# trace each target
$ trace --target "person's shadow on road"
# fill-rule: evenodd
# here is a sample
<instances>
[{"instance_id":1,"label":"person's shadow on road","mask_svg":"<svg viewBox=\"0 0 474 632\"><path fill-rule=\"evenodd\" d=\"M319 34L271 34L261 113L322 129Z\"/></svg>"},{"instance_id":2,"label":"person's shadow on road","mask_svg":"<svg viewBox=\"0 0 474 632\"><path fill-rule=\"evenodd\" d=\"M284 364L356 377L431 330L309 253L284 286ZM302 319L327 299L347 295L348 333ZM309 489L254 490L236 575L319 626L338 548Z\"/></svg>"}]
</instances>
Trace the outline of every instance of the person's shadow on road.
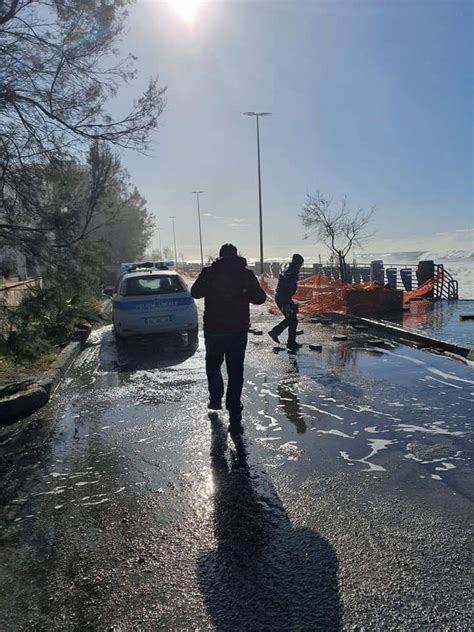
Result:
<instances>
[{"instance_id":1,"label":"person's shadow on road","mask_svg":"<svg viewBox=\"0 0 474 632\"><path fill-rule=\"evenodd\" d=\"M338 564L334 550L326 540L311 530L293 527L270 479L263 471L248 465L245 442L237 438L229 463L224 452L226 444L217 437L224 429L214 422L212 442L212 468L214 483L214 524L216 548L200 557L197 564L198 582L212 622L217 630L339 630L341 613L337 574Z\"/></svg>"}]
</instances>

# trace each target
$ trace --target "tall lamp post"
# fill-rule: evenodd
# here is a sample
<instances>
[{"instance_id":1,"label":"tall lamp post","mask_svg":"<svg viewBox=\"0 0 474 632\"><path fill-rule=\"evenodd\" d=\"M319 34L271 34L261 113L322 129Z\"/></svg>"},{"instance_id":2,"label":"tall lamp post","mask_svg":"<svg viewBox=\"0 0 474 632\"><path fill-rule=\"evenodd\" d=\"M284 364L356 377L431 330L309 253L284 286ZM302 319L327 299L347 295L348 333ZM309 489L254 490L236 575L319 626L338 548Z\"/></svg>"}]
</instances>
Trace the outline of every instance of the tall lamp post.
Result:
<instances>
[{"instance_id":1,"label":"tall lamp post","mask_svg":"<svg viewBox=\"0 0 474 632\"><path fill-rule=\"evenodd\" d=\"M175 221L175 216L170 216L171 221L172 219L173 236L174 244L175 264L175 270L177 270L178 261L177 258L176 235L175 237L175 226L174 219Z\"/></svg>"},{"instance_id":2,"label":"tall lamp post","mask_svg":"<svg viewBox=\"0 0 474 632\"><path fill-rule=\"evenodd\" d=\"M199 231L200 247L201 263L201 267L204 267L203 258L202 234L201 225L200 204L200 202L199 195L204 192L202 191L193 191L192 193L196 195L197 203L198 221Z\"/></svg>"},{"instance_id":3,"label":"tall lamp post","mask_svg":"<svg viewBox=\"0 0 474 632\"><path fill-rule=\"evenodd\" d=\"M162 250L161 231L162 230L158 225L156 228L157 233L158 231L159 245L160 256L163 260L164 256Z\"/></svg>"},{"instance_id":4,"label":"tall lamp post","mask_svg":"<svg viewBox=\"0 0 474 632\"><path fill-rule=\"evenodd\" d=\"M272 115L270 112L244 112L244 115L251 116L256 118L257 142L258 177L259 208L259 224L260 246L260 271L262 275L264 271L263 235L263 225L262 204L261 181L260 147L259 126L259 117Z\"/></svg>"}]
</instances>

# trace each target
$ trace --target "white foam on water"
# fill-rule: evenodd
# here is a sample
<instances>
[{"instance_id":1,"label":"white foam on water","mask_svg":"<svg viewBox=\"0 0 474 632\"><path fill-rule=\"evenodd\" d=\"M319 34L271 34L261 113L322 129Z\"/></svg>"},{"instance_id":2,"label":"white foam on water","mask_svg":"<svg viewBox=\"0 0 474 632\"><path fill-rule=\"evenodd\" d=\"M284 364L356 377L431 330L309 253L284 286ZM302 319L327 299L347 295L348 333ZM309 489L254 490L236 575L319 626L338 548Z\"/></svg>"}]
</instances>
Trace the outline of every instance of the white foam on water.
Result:
<instances>
[{"instance_id":1,"label":"white foam on water","mask_svg":"<svg viewBox=\"0 0 474 632\"><path fill-rule=\"evenodd\" d=\"M400 432L419 432L429 434L449 435L454 436L463 436L466 434L461 431L450 431L446 429L437 427L436 428L413 425L403 424L399 424L395 431Z\"/></svg>"},{"instance_id":2,"label":"white foam on water","mask_svg":"<svg viewBox=\"0 0 474 632\"><path fill-rule=\"evenodd\" d=\"M435 470L440 471L448 471L452 469L454 469L457 467L453 464L448 462L442 462L442 468L441 466L435 467Z\"/></svg>"},{"instance_id":3,"label":"white foam on water","mask_svg":"<svg viewBox=\"0 0 474 632\"><path fill-rule=\"evenodd\" d=\"M45 492L38 492L33 494L33 496L52 495L63 494L66 488L67 487L59 486L52 490Z\"/></svg>"},{"instance_id":4,"label":"white foam on water","mask_svg":"<svg viewBox=\"0 0 474 632\"><path fill-rule=\"evenodd\" d=\"M341 408L345 410L348 410L354 412L360 412L360 410L352 407L350 407L344 404L337 404L336 406L337 408Z\"/></svg>"},{"instance_id":5,"label":"white foam on water","mask_svg":"<svg viewBox=\"0 0 474 632\"><path fill-rule=\"evenodd\" d=\"M271 423L267 426L269 428L274 427L278 425L278 421L273 417L265 412L264 410L260 410L259 412L258 410L258 414L270 420Z\"/></svg>"},{"instance_id":6,"label":"white foam on water","mask_svg":"<svg viewBox=\"0 0 474 632\"><path fill-rule=\"evenodd\" d=\"M343 418L339 416L329 412L325 410L323 410L313 405L307 404L301 404L301 407L303 407L332 417L337 419L343 422Z\"/></svg>"},{"instance_id":7,"label":"white foam on water","mask_svg":"<svg viewBox=\"0 0 474 632\"><path fill-rule=\"evenodd\" d=\"M75 483L75 486L80 486L97 484L100 481L96 480L94 481L83 481Z\"/></svg>"},{"instance_id":8,"label":"white foam on water","mask_svg":"<svg viewBox=\"0 0 474 632\"><path fill-rule=\"evenodd\" d=\"M370 439L368 442L371 448L371 452L365 457L361 459L354 459L349 456L347 452L341 451L340 453L343 458L347 461L353 463L360 462L369 467L360 471L367 471L365 472L374 471L386 471L386 468L380 465L376 464L370 462L370 459L375 456L379 452L389 447L387 446L398 442L392 440Z\"/></svg>"},{"instance_id":9,"label":"white foam on water","mask_svg":"<svg viewBox=\"0 0 474 632\"><path fill-rule=\"evenodd\" d=\"M286 454L288 459L294 461L299 460L301 455L301 451L294 442L288 442L281 445L280 450Z\"/></svg>"},{"instance_id":10,"label":"white foam on water","mask_svg":"<svg viewBox=\"0 0 474 632\"><path fill-rule=\"evenodd\" d=\"M365 432L373 434L377 434L389 432L389 430L378 430L376 426L372 426L374 427L365 427L364 430Z\"/></svg>"},{"instance_id":11,"label":"white foam on water","mask_svg":"<svg viewBox=\"0 0 474 632\"><path fill-rule=\"evenodd\" d=\"M277 399L279 399L279 395L267 389L263 389L259 392L261 396L268 395Z\"/></svg>"},{"instance_id":12,"label":"white foam on water","mask_svg":"<svg viewBox=\"0 0 474 632\"><path fill-rule=\"evenodd\" d=\"M462 389L462 387L439 379L431 376L425 376L425 379L428 380L435 381L446 386L457 389Z\"/></svg>"},{"instance_id":13,"label":"white foam on water","mask_svg":"<svg viewBox=\"0 0 474 632\"><path fill-rule=\"evenodd\" d=\"M387 355L392 355L418 365L424 365L427 363L423 361L400 353L395 353L386 349L377 347L373 347L370 349L375 349L382 353L386 354Z\"/></svg>"},{"instance_id":14,"label":"white foam on water","mask_svg":"<svg viewBox=\"0 0 474 632\"><path fill-rule=\"evenodd\" d=\"M353 439L354 439L354 437L346 434L336 429L332 429L328 430L317 430L317 433L324 434L329 434L339 436L344 438Z\"/></svg>"},{"instance_id":15,"label":"white foam on water","mask_svg":"<svg viewBox=\"0 0 474 632\"><path fill-rule=\"evenodd\" d=\"M440 480L441 482L442 478L442 477L436 474L431 474L431 478L435 480Z\"/></svg>"},{"instance_id":16,"label":"white foam on water","mask_svg":"<svg viewBox=\"0 0 474 632\"><path fill-rule=\"evenodd\" d=\"M447 379L453 380L469 384L474 384L474 381L458 377L458 376L453 374L444 372L438 369L429 367L428 370L433 373Z\"/></svg>"},{"instance_id":17,"label":"white foam on water","mask_svg":"<svg viewBox=\"0 0 474 632\"><path fill-rule=\"evenodd\" d=\"M368 406L363 406L358 409L354 409L354 412L360 413L367 412L371 413L375 415L384 416L389 418L393 420L394 421L401 421L401 419L395 417L389 413L385 413L381 411L375 410L372 408Z\"/></svg>"},{"instance_id":18,"label":"white foam on water","mask_svg":"<svg viewBox=\"0 0 474 632\"><path fill-rule=\"evenodd\" d=\"M81 506L94 506L102 504L105 502L109 502L109 500L110 499L106 498L101 499L101 500L93 502L86 502Z\"/></svg>"}]
</instances>

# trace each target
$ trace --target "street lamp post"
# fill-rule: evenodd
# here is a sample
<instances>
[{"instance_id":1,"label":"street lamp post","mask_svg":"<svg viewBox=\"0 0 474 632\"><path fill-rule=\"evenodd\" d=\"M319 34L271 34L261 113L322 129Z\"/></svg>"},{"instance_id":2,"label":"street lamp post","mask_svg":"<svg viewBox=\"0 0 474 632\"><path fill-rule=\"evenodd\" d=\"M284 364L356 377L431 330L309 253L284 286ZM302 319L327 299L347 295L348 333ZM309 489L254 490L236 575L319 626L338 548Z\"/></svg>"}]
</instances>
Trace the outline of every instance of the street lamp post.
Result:
<instances>
[{"instance_id":1,"label":"street lamp post","mask_svg":"<svg viewBox=\"0 0 474 632\"><path fill-rule=\"evenodd\" d=\"M201 225L200 204L199 195L204 192L202 191L193 191L192 193L196 195L197 202L198 222L199 230L200 248L201 262L201 266L202 268L204 266L203 259L203 257L202 234Z\"/></svg>"},{"instance_id":2,"label":"street lamp post","mask_svg":"<svg viewBox=\"0 0 474 632\"><path fill-rule=\"evenodd\" d=\"M263 225L262 204L261 181L260 147L259 126L259 117L272 115L270 112L244 112L244 115L248 116L252 116L256 118L257 142L258 179L259 207L259 225L260 247L260 269L262 275L264 271L263 235Z\"/></svg>"},{"instance_id":3,"label":"street lamp post","mask_svg":"<svg viewBox=\"0 0 474 632\"><path fill-rule=\"evenodd\" d=\"M160 256L163 260L164 258L164 256L162 250L161 231L161 229L158 225L156 228L157 233L158 231L159 245Z\"/></svg>"},{"instance_id":4,"label":"street lamp post","mask_svg":"<svg viewBox=\"0 0 474 632\"><path fill-rule=\"evenodd\" d=\"M177 254L176 240L175 231L175 224L174 222L175 216L170 216L171 221L172 219L173 236L174 244L175 264L175 270L177 270L177 263L178 265Z\"/></svg>"}]
</instances>

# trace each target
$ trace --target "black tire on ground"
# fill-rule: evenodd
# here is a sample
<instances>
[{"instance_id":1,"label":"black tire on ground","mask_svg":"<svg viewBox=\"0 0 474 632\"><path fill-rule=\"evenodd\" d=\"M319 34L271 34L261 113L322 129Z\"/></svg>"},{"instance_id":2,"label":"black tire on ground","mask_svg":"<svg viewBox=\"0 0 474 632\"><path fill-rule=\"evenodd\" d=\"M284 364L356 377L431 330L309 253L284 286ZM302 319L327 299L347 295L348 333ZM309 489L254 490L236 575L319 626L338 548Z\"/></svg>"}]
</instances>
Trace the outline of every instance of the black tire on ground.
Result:
<instances>
[{"instance_id":1,"label":"black tire on ground","mask_svg":"<svg viewBox=\"0 0 474 632\"><path fill-rule=\"evenodd\" d=\"M191 345L195 344L199 341L198 340L199 329L197 325L194 329L190 330L188 330L188 343Z\"/></svg>"},{"instance_id":2,"label":"black tire on ground","mask_svg":"<svg viewBox=\"0 0 474 632\"><path fill-rule=\"evenodd\" d=\"M119 344L123 341L124 338L118 332L116 328L114 322L113 324L113 330L114 338L116 343Z\"/></svg>"}]
</instances>

